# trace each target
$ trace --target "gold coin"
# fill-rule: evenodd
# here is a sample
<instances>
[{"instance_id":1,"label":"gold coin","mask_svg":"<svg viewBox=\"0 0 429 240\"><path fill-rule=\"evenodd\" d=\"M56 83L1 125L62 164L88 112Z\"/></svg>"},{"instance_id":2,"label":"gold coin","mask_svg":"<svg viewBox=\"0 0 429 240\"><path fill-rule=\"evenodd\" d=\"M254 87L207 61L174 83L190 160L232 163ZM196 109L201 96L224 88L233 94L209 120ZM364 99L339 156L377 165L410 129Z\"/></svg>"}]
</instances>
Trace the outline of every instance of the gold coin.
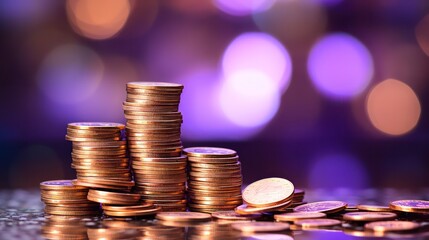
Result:
<instances>
[{"instance_id":1,"label":"gold coin","mask_svg":"<svg viewBox=\"0 0 429 240\"><path fill-rule=\"evenodd\" d=\"M104 198L116 198L121 199L125 201L133 201L137 202L140 200L140 196L139 194L125 193L116 192L104 191L100 190L90 189L88 193L89 194L91 194L95 196L100 196Z\"/></svg>"},{"instance_id":2,"label":"gold coin","mask_svg":"<svg viewBox=\"0 0 429 240\"><path fill-rule=\"evenodd\" d=\"M238 160L237 162L226 164L218 164L202 163L190 162L189 164L192 169L241 169L241 164Z\"/></svg>"},{"instance_id":3,"label":"gold coin","mask_svg":"<svg viewBox=\"0 0 429 240\"><path fill-rule=\"evenodd\" d=\"M141 216L154 215L158 213L161 209L161 207L155 207L151 209L140 210L130 211L109 211L105 210L104 213L109 216L120 217L124 217Z\"/></svg>"},{"instance_id":4,"label":"gold coin","mask_svg":"<svg viewBox=\"0 0 429 240\"><path fill-rule=\"evenodd\" d=\"M195 163L210 164L214 165L217 164L234 164L238 162L238 156L232 157L210 157L212 158L204 157L196 157L188 156L188 159L191 165Z\"/></svg>"},{"instance_id":5,"label":"gold coin","mask_svg":"<svg viewBox=\"0 0 429 240\"><path fill-rule=\"evenodd\" d=\"M291 203L291 201L287 201L289 202L286 202L271 206L267 207L252 207L245 204L243 204L239 206L234 209L238 214L242 214L243 215L259 213L268 212L273 212L277 210L277 209L281 209L286 207L290 205Z\"/></svg>"},{"instance_id":6,"label":"gold coin","mask_svg":"<svg viewBox=\"0 0 429 240\"><path fill-rule=\"evenodd\" d=\"M408 221L375 221L377 222L373 222L365 224L365 229L371 230L377 232L385 232L404 231L408 231L418 229L420 226L420 224L414 222Z\"/></svg>"},{"instance_id":7,"label":"gold coin","mask_svg":"<svg viewBox=\"0 0 429 240\"><path fill-rule=\"evenodd\" d=\"M86 216L93 215L97 215L101 212L99 210L93 211L95 210L76 211L63 211L49 210L45 210L45 213L48 214L56 215L73 216Z\"/></svg>"},{"instance_id":8,"label":"gold coin","mask_svg":"<svg viewBox=\"0 0 429 240\"><path fill-rule=\"evenodd\" d=\"M173 83L165 82L128 82L126 85L127 88L148 89L152 89L166 91L175 91L180 90L184 88L182 84Z\"/></svg>"},{"instance_id":9,"label":"gold coin","mask_svg":"<svg viewBox=\"0 0 429 240\"><path fill-rule=\"evenodd\" d=\"M132 158L133 163L135 162L133 161L145 163L146 164L147 162L155 164L157 163L161 163L165 164L166 163L170 163L177 162L186 163L187 157L184 155L183 155L176 157L158 158Z\"/></svg>"},{"instance_id":10,"label":"gold coin","mask_svg":"<svg viewBox=\"0 0 429 240\"><path fill-rule=\"evenodd\" d=\"M314 202L301 205L294 208L295 213L296 212L321 212L329 214L338 212L343 210L347 207L347 203L339 201L321 201L319 202Z\"/></svg>"},{"instance_id":11,"label":"gold coin","mask_svg":"<svg viewBox=\"0 0 429 240\"><path fill-rule=\"evenodd\" d=\"M139 205L123 206L119 206L103 204L102 207L103 210L114 211L128 211L141 210L153 208L155 206L151 203L143 203Z\"/></svg>"},{"instance_id":12,"label":"gold coin","mask_svg":"<svg viewBox=\"0 0 429 240\"><path fill-rule=\"evenodd\" d=\"M347 221L367 221L365 222L376 221L393 220L398 216L394 213L390 212L350 212L343 215L343 219Z\"/></svg>"},{"instance_id":13,"label":"gold coin","mask_svg":"<svg viewBox=\"0 0 429 240\"><path fill-rule=\"evenodd\" d=\"M214 212L211 214L213 218L219 219L234 220L254 220L259 218L263 215L259 214L247 215L242 215L238 214L234 211L216 211L218 212Z\"/></svg>"},{"instance_id":14,"label":"gold coin","mask_svg":"<svg viewBox=\"0 0 429 240\"><path fill-rule=\"evenodd\" d=\"M320 218L318 219L304 219L295 221L294 224L303 228L303 229L320 228L327 227L331 227L341 225L341 221L334 219L328 219Z\"/></svg>"},{"instance_id":15,"label":"gold coin","mask_svg":"<svg viewBox=\"0 0 429 240\"><path fill-rule=\"evenodd\" d=\"M73 147L119 147L126 146L127 142L125 141L89 141L87 142L73 142Z\"/></svg>"},{"instance_id":16,"label":"gold coin","mask_svg":"<svg viewBox=\"0 0 429 240\"><path fill-rule=\"evenodd\" d=\"M242 222L238 223L234 223L230 225L233 229L238 230L244 232L273 232L284 231L289 230L290 226L288 223L272 222Z\"/></svg>"},{"instance_id":17,"label":"gold coin","mask_svg":"<svg viewBox=\"0 0 429 240\"><path fill-rule=\"evenodd\" d=\"M393 210L388 207L389 206L372 205L358 205L355 207L359 210L364 211L383 212L386 212L391 211Z\"/></svg>"},{"instance_id":18,"label":"gold coin","mask_svg":"<svg viewBox=\"0 0 429 240\"><path fill-rule=\"evenodd\" d=\"M188 156L197 157L234 157L237 155L236 151L230 149L213 147L190 147L192 148L188 148L184 149L184 151Z\"/></svg>"},{"instance_id":19,"label":"gold coin","mask_svg":"<svg viewBox=\"0 0 429 240\"><path fill-rule=\"evenodd\" d=\"M282 221L293 222L299 220L306 219L325 218L327 214L315 212L292 212L290 213L286 213L278 214L274 215L274 219L278 221Z\"/></svg>"},{"instance_id":20,"label":"gold coin","mask_svg":"<svg viewBox=\"0 0 429 240\"><path fill-rule=\"evenodd\" d=\"M156 215L156 218L160 220L171 221L187 221L185 222L192 221L206 221L211 219L211 215L209 214L202 213L196 212L161 212Z\"/></svg>"},{"instance_id":21,"label":"gold coin","mask_svg":"<svg viewBox=\"0 0 429 240\"><path fill-rule=\"evenodd\" d=\"M54 180L50 181L47 181L40 183L40 189L45 190L59 190L64 191L69 190L73 191L80 190L88 190L88 188L79 186L76 186L72 184L72 180Z\"/></svg>"},{"instance_id":22,"label":"gold coin","mask_svg":"<svg viewBox=\"0 0 429 240\"><path fill-rule=\"evenodd\" d=\"M123 129L126 127L122 124L118 123L98 122L78 122L74 123L70 123L68 124L68 128L79 129Z\"/></svg>"},{"instance_id":23,"label":"gold coin","mask_svg":"<svg viewBox=\"0 0 429 240\"><path fill-rule=\"evenodd\" d=\"M289 200L293 196L294 190L294 185L289 181L285 179L281 178L267 178L255 182L249 185L244 189L243 194L243 200L250 206L261 207L275 205Z\"/></svg>"},{"instance_id":24,"label":"gold coin","mask_svg":"<svg viewBox=\"0 0 429 240\"><path fill-rule=\"evenodd\" d=\"M429 201L421 200L398 200L390 203L390 208L397 211L407 212L420 213L429 213Z\"/></svg>"}]
</instances>

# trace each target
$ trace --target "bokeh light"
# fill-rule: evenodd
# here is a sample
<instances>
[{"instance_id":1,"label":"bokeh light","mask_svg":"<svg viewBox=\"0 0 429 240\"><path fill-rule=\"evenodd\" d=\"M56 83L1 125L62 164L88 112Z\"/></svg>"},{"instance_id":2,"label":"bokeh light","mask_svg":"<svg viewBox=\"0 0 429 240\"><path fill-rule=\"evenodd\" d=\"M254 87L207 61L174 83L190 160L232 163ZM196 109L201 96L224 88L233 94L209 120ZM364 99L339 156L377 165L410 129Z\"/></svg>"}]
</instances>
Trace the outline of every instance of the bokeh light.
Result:
<instances>
[{"instance_id":1,"label":"bokeh light","mask_svg":"<svg viewBox=\"0 0 429 240\"><path fill-rule=\"evenodd\" d=\"M428 56L429 56L429 15L426 15L417 25L415 29L416 38L419 45L423 52Z\"/></svg>"},{"instance_id":2,"label":"bokeh light","mask_svg":"<svg viewBox=\"0 0 429 240\"><path fill-rule=\"evenodd\" d=\"M341 153L335 153L333 154L323 154L315 158L308 173L308 186L313 189L318 188L330 189L341 188L361 189L369 186L368 174L360 159L350 155Z\"/></svg>"},{"instance_id":3,"label":"bokeh light","mask_svg":"<svg viewBox=\"0 0 429 240\"><path fill-rule=\"evenodd\" d=\"M388 79L376 85L370 92L367 98L366 106L368 115L371 122L374 126L376 128L382 132L391 135L402 135L412 130L417 124L419 120L421 112L421 108L419 100L416 94L409 86L402 82L394 79Z\"/></svg>"},{"instance_id":4,"label":"bokeh light","mask_svg":"<svg viewBox=\"0 0 429 240\"><path fill-rule=\"evenodd\" d=\"M10 24L34 24L39 22L45 19L53 12L52 10L56 8L58 3L47 0L34 1L32 0L2 0L0 3L0 19L6 21Z\"/></svg>"},{"instance_id":5,"label":"bokeh light","mask_svg":"<svg viewBox=\"0 0 429 240\"><path fill-rule=\"evenodd\" d=\"M341 33L334 33L326 36L319 40L313 47L310 53L308 61L308 68L309 74L315 86L323 93L333 98L342 99L356 96L363 92L370 82L373 76L373 60L367 48L357 39L347 34Z\"/></svg>"},{"instance_id":6,"label":"bokeh light","mask_svg":"<svg viewBox=\"0 0 429 240\"><path fill-rule=\"evenodd\" d=\"M269 33L287 44L292 43L297 45L308 44L313 42L324 33L327 25L327 14L325 9L321 4L316 1L275 1L274 5L269 10L253 14L253 19L258 28L265 32Z\"/></svg>"},{"instance_id":7,"label":"bokeh light","mask_svg":"<svg viewBox=\"0 0 429 240\"><path fill-rule=\"evenodd\" d=\"M67 14L70 23L76 32L83 36L93 39L106 39L115 36L124 26L131 12L131 5L129 0L67 0Z\"/></svg>"},{"instance_id":8,"label":"bokeh light","mask_svg":"<svg viewBox=\"0 0 429 240\"><path fill-rule=\"evenodd\" d=\"M228 119L239 126L248 127L259 127L264 125L272 119L278 110L280 103L280 95L277 87L265 73L255 70L242 70L226 76L223 83L219 97L221 106L224 113Z\"/></svg>"},{"instance_id":9,"label":"bokeh light","mask_svg":"<svg viewBox=\"0 0 429 240\"><path fill-rule=\"evenodd\" d=\"M257 12L265 11L271 7L275 1L276 0L213 0L216 6L222 11L231 15L240 16L248 15Z\"/></svg>"},{"instance_id":10,"label":"bokeh light","mask_svg":"<svg viewBox=\"0 0 429 240\"><path fill-rule=\"evenodd\" d=\"M222 66L225 77L233 74L237 71L255 70L264 74L268 77L266 81L272 81L281 92L286 90L289 84L292 71L292 63L288 52L279 41L270 35L265 33L244 33L235 38L226 49L222 59Z\"/></svg>"},{"instance_id":11,"label":"bokeh light","mask_svg":"<svg viewBox=\"0 0 429 240\"><path fill-rule=\"evenodd\" d=\"M69 44L71 45L63 45L56 48L49 53L43 61L38 73L38 85L42 92L53 101L62 104L75 104L83 101L92 95L97 89L102 79L104 68L103 62L95 52L83 46Z\"/></svg>"}]
</instances>

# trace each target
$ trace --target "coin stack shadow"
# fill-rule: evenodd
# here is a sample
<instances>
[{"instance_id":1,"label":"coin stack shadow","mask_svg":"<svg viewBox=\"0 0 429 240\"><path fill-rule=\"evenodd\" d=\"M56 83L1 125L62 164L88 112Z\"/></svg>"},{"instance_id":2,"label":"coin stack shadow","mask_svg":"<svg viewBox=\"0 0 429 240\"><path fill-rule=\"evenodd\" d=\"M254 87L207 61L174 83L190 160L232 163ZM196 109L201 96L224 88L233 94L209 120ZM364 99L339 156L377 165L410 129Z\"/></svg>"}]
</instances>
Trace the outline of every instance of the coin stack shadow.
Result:
<instances>
[{"instance_id":1,"label":"coin stack shadow","mask_svg":"<svg viewBox=\"0 0 429 240\"><path fill-rule=\"evenodd\" d=\"M132 192L141 194L142 198L146 201L161 207L163 211L184 211L186 208L185 185L186 179L186 156L182 156L182 145L180 137L181 133L182 115L178 110L181 94L183 89L183 85L170 83L131 82L127 84L127 98L123 105L124 113L127 120L126 130L129 150L132 164L132 168L136 185Z\"/></svg>"},{"instance_id":2,"label":"coin stack shadow","mask_svg":"<svg viewBox=\"0 0 429 240\"><path fill-rule=\"evenodd\" d=\"M72 155L72 162L71 167L75 169L77 174L77 180L74 181L74 184L91 188L98 188L122 191L129 191L134 184L132 181L132 176L129 167L129 161L126 150L126 141L122 140L122 132L125 127L123 124L113 123L68 123L66 140L72 141L73 146Z\"/></svg>"},{"instance_id":3,"label":"coin stack shadow","mask_svg":"<svg viewBox=\"0 0 429 240\"><path fill-rule=\"evenodd\" d=\"M189 174L187 185L188 201L189 210L193 211L211 213L218 211L232 210L242 203L241 187L242 183L241 165L237 153L233 150L221 148L201 148L196 147L183 149L188 156Z\"/></svg>"}]
</instances>

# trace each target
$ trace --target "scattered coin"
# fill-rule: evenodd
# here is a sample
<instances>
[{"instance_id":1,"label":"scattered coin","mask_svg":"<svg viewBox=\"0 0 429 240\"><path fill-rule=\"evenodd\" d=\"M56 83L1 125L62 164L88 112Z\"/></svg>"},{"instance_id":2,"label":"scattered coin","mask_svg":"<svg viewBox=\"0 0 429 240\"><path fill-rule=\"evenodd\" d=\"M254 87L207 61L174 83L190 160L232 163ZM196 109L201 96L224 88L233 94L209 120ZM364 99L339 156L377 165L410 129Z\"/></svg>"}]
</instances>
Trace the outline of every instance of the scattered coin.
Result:
<instances>
[{"instance_id":1,"label":"scattered coin","mask_svg":"<svg viewBox=\"0 0 429 240\"><path fill-rule=\"evenodd\" d=\"M156 218L161 220L168 221L187 221L185 222L192 221L206 221L211 219L211 215L206 213L194 212L161 212L156 215Z\"/></svg>"},{"instance_id":2,"label":"scattered coin","mask_svg":"<svg viewBox=\"0 0 429 240\"><path fill-rule=\"evenodd\" d=\"M299 220L306 219L325 218L326 216L326 214L318 212L293 212L289 213L285 213L279 214L274 215L274 219L278 221L282 221L293 222Z\"/></svg>"},{"instance_id":3,"label":"scattered coin","mask_svg":"<svg viewBox=\"0 0 429 240\"><path fill-rule=\"evenodd\" d=\"M296 212L322 212L328 214L335 213L343 210L347 207L347 203L340 201L321 201L319 202L314 202L301 205L294 208L295 213Z\"/></svg>"},{"instance_id":4,"label":"scattered coin","mask_svg":"<svg viewBox=\"0 0 429 240\"><path fill-rule=\"evenodd\" d=\"M403 212L422 213L429 213L429 201L421 200L398 200L390 203L390 208L394 210Z\"/></svg>"},{"instance_id":5,"label":"scattered coin","mask_svg":"<svg viewBox=\"0 0 429 240\"><path fill-rule=\"evenodd\" d=\"M344 214L343 219L347 221L361 221L365 222L376 221L393 220L398 216L394 213L390 212L351 212Z\"/></svg>"},{"instance_id":6,"label":"scattered coin","mask_svg":"<svg viewBox=\"0 0 429 240\"><path fill-rule=\"evenodd\" d=\"M420 226L420 224L414 222L408 221L375 221L377 222L373 222L365 224L365 229L371 230L377 232L387 232L404 231L408 231L418 229Z\"/></svg>"},{"instance_id":7,"label":"scattered coin","mask_svg":"<svg viewBox=\"0 0 429 240\"><path fill-rule=\"evenodd\" d=\"M275 232L289 230L290 226L288 223L272 222L241 222L239 223L234 223L231 225L233 229L238 230L244 232Z\"/></svg>"},{"instance_id":8,"label":"scattered coin","mask_svg":"<svg viewBox=\"0 0 429 240\"><path fill-rule=\"evenodd\" d=\"M358 205L355 207L359 210L364 211L383 212L385 212L392 211L392 209L387 206L375 205L368 205L360 204L362 205Z\"/></svg>"},{"instance_id":9,"label":"scattered coin","mask_svg":"<svg viewBox=\"0 0 429 240\"><path fill-rule=\"evenodd\" d=\"M303 229L316 228L331 227L341 225L341 221L334 219L325 219L322 218L318 219L304 219L295 221L294 224L303 228Z\"/></svg>"},{"instance_id":10,"label":"scattered coin","mask_svg":"<svg viewBox=\"0 0 429 240\"><path fill-rule=\"evenodd\" d=\"M255 182L249 185L244 189L243 194L243 200L247 205L255 207L264 207L271 206L279 204L290 201L293 196L294 190L294 185L288 180L281 178L267 178Z\"/></svg>"}]
</instances>

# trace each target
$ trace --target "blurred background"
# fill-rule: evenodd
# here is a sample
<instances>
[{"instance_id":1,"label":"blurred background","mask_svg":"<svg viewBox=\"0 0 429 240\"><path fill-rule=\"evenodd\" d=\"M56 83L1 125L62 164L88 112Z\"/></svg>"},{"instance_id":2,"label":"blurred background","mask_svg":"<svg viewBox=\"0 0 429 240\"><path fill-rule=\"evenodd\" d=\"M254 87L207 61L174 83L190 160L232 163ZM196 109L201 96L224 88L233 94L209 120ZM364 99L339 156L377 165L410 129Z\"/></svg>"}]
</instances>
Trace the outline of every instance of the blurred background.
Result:
<instances>
[{"instance_id":1,"label":"blurred background","mask_svg":"<svg viewBox=\"0 0 429 240\"><path fill-rule=\"evenodd\" d=\"M412 190L429 186L429 126L427 106L429 102L429 2L424 0L409 1L393 0L362 1L358 0L88 0L57 1L53 0L1 0L0 5L1 50L0 113L0 188L22 188L37 187L40 181L75 177L70 165L71 143L64 140L67 123L78 121L100 121L125 122L121 105L125 98L125 83L132 81L162 81L184 83L181 107L184 118L182 130L185 146L220 146L235 149L239 153L246 183L265 177L278 176L290 179L296 186L304 188L398 188Z\"/></svg>"}]
</instances>

